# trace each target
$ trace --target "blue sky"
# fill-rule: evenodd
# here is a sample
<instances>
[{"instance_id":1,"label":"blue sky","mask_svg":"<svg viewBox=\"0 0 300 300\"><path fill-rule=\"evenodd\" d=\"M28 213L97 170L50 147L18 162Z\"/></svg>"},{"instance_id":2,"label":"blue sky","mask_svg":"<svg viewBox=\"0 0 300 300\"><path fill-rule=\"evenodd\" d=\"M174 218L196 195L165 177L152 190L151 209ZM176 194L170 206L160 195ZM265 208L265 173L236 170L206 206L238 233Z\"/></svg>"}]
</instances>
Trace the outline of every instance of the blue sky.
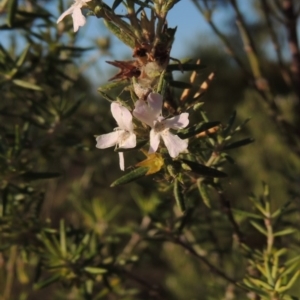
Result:
<instances>
[{"instance_id":1,"label":"blue sky","mask_svg":"<svg viewBox=\"0 0 300 300\"><path fill-rule=\"evenodd\" d=\"M201 14L197 10L191 0L182 0L176 4L170 12L167 19L169 27L173 27L177 26L177 31L171 54L172 57L180 59L189 55L195 45L210 43L214 43L223 47L221 43L214 35ZM105 60L119 60L131 57L132 53L130 49L115 38L112 38L112 56L104 55L97 49L88 52L79 63L84 73L90 77L95 85L99 85L111 77L111 72L118 72L115 68L106 64ZM109 32L103 24L102 20L92 16L88 16L86 25L78 30L78 46L87 47L93 45L93 40L103 37L111 36ZM227 22L231 16L231 11L217 4L213 17L223 32L231 30ZM237 0L243 13L249 21L256 15L251 12L251 5L255 0ZM56 18L60 15L55 4L59 2L54 0L45 3ZM8 44L8 37L10 32L1 31L1 43ZM65 10L72 4L72 1L64 0ZM113 4L113 0L105 1L109 5ZM120 12L124 14L124 8L120 7ZM210 0L216 3L221 0ZM71 18L70 15L65 18Z\"/></svg>"},{"instance_id":2,"label":"blue sky","mask_svg":"<svg viewBox=\"0 0 300 300\"><path fill-rule=\"evenodd\" d=\"M177 26L177 30L171 54L172 57L177 58L187 57L192 52L193 45L210 42L219 43L219 41L215 38L205 20L197 10L191 0L182 0L176 4L170 12L167 19L169 27L173 27ZM86 74L92 78L96 84L95 78L101 78L104 83L107 79L111 77L111 73L107 72L109 70L112 72L118 71L113 67L107 65L104 61L107 60L130 58L132 54L131 50L116 38L112 38L113 44L111 56L103 55L98 49L87 52L83 58L82 62L91 66L90 68L83 67ZM77 44L78 46L87 47L93 45L93 41L98 38L109 36L109 32L103 24L102 20L88 15L86 25L80 28L78 32L73 34L79 35ZM214 17L218 24L222 24L222 30L227 29L223 27L228 17L228 12L221 8L215 12ZM46 8L47 6L53 15L55 20L59 15L57 7L58 1L45 1ZM7 46L9 43L9 37L16 32L5 31L1 31L1 43ZM65 10L72 4L72 0L63 0ZM243 3L243 7L250 8L244 5L254 0L247 1L241 0L238 2ZM103 1L109 5L113 4L112 0ZM23 42L19 39L20 45L19 49L23 48ZM120 5L120 12L124 14L124 8ZM0 24L5 22L5 18L0 18ZM220 0L210 0L218 2ZM71 18L70 15L65 18ZM21 4L23 1L19 1Z\"/></svg>"},{"instance_id":3,"label":"blue sky","mask_svg":"<svg viewBox=\"0 0 300 300\"><path fill-rule=\"evenodd\" d=\"M196 9L191 0L182 0L178 3L177 3L169 13L167 18L169 27L177 27L176 37L172 49L171 56L175 58L181 58L189 55L193 45L199 44L199 39L203 37L203 43L220 43L218 39L213 35L210 28L200 13ZM125 57L129 59L132 55L132 51L128 47L123 45L120 41L113 37L112 57L108 56L101 56L100 53L88 53L87 56L91 57L97 61L97 63L93 65L93 69L88 70L87 75L92 75L92 79L99 76L105 81L111 77L111 73L106 71L115 72L118 70L113 67L105 64L105 60L120 60ZM90 16L85 27L80 29L79 34L83 37L80 40L81 45L88 46L95 37L103 37L109 35L109 31L105 27L100 19ZM222 30L230 30L225 25L230 13L221 7L215 11L214 16L220 26L222 26ZM112 1L106 1L106 3L111 5ZM249 1L242 0L243 3L249 3ZM121 14L125 11L121 9Z\"/></svg>"}]
</instances>

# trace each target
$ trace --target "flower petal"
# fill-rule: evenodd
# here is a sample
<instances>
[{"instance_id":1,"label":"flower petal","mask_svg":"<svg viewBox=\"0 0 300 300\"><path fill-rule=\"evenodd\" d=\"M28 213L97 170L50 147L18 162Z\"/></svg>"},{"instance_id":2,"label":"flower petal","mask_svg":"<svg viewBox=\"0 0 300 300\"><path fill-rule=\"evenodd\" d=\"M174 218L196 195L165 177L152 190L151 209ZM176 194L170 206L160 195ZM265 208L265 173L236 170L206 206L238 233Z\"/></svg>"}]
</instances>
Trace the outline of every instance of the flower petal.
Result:
<instances>
[{"instance_id":1,"label":"flower petal","mask_svg":"<svg viewBox=\"0 0 300 300\"><path fill-rule=\"evenodd\" d=\"M58 19L57 18L57 23L61 22L65 16L70 15L68 14L73 14L74 8L75 10L74 3L72 6L63 13L62 13Z\"/></svg>"},{"instance_id":2,"label":"flower petal","mask_svg":"<svg viewBox=\"0 0 300 300\"><path fill-rule=\"evenodd\" d=\"M185 128L189 123L189 118L188 120L189 114L190 113L183 113L181 114L176 116L169 119L163 120L162 122L165 126L167 128L178 129Z\"/></svg>"},{"instance_id":3,"label":"flower petal","mask_svg":"<svg viewBox=\"0 0 300 300\"><path fill-rule=\"evenodd\" d=\"M151 153L155 153L158 148L160 141L160 133L157 133L153 128L150 132L150 147L148 152Z\"/></svg>"},{"instance_id":4,"label":"flower petal","mask_svg":"<svg viewBox=\"0 0 300 300\"><path fill-rule=\"evenodd\" d=\"M154 123L155 117L152 116L149 110L149 108L145 101L141 100L138 100L135 104L135 109L133 110L133 114L137 119L150 126L151 127L153 127Z\"/></svg>"},{"instance_id":5,"label":"flower petal","mask_svg":"<svg viewBox=\"0 0 300 300\"><path fill-rule=\"evenodd\" d=\"M146 102L142 100L138 100L135 104L135 108L133 112L133 114L136 118L145 123L151 127L155 126L154 125L154 121L160 117L162 110L162 101L163 99L161 95L156 93L150 93L147 98L147 104Z\"/></svg>"},{"instance_id":6,"label":"flower petal","mask_svg":"<svg viewBox=\"0 0 300 300\"><path fill-rule=\"evenodd\" d=\"M120 152L118 153L119 157L119 165L121 170L124 171L125 169L125 168L124 153L122 152Z\"/></svg>"},{"instance_id":7,"label":"flower petal","mask_svg":"<svg viewBox=\"0 0 300 300\"><path fill-rule=\"evenodd\" d=\"M160 94L156 93L150 93L147 98L148 105L149 107L149 111L155 120L156 119L161 115L162 110L163 98Z\"/></svg>"},{"instance_id":8,"label":"flower petal","mask_svg":"<svg viewBox=\"0 0 300 300\"><path fill-rule=\"evenodd\" d=\"M118 143L119 136L119 132L117 131L115 131L110 133L101 135L95 138L97 142L96 147L100 149L103 149L114 146L115 145Z\"/></svg>"},{"instance_id":9,"label":"flower petal","mask_svg":"<svg viewBox=\"0 0 300 300\"><path fill-rule=\"evenodd\" d=\"M74 32L77 32L79 28L79 27L84 26L86 22L86 18L84 16L81 11L81 6L77 5L79 6L74 7L72 15L73 20L73 24Z\"/></svg>"},{"instance_id":10,"label":"flower petal","mask_svg":"<svg viewBox=\"0 0 300 300\"><path fill-rule=\"evenodd\" d=\"M117 123L120 128L128 131L131 132L133 131L132 116L129 110L120 104L116 102L113 102L111 105L111 111L113 116Z\"/></svg>"},{"instance_id":11,"label":"flower petal","mask_svg":"<svg viewBox=\"0 0 300 300\"><path fill-rule=\"evenodd\" d=\"M134 148L136 145L136 135L134 133L130 133L127 131L123 131L122 135L124 136L119 136L119 138L118 143L120 148ZM120 129L119 133L121 131Z\"/></svg>"},{"instance_id":12,"label":"flower petal","mask_svg":"<svg viewBox=\"0 0 300 300\"><path fill-rule=\"evenodd\" d=\"M188 146L188 142L189 141L180 139L177 135L174 135L168 131L166 131L161 134L162 140L163 138L164 143L168 150L170 156L173 158L177 157L179 154L180 153L186 150Z\"/></svg>"}]
</instances>

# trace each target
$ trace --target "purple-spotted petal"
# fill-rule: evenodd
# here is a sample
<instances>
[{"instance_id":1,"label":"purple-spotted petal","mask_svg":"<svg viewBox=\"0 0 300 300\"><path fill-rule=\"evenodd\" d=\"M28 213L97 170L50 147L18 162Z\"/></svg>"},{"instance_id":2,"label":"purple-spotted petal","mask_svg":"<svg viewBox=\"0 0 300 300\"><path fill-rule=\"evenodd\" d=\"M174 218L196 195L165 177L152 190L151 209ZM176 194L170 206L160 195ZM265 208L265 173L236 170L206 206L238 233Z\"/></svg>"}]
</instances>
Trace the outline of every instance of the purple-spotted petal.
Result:
<instances>
[{"instance_id":1,"label":"purple-spotted petal","mask_svg":"<svg viewBox=\"0 0 300 300\"><path fill-rule=\"evenodd\" d=\"M173 158L177 157L180 153L186 150L188 146L188 142L189 141L180 139L177 135L174 135L168 131L166 131L161 134L162 140L163 138L164 143L168 150L170 156Z\"/></svg>"}]
</instances>

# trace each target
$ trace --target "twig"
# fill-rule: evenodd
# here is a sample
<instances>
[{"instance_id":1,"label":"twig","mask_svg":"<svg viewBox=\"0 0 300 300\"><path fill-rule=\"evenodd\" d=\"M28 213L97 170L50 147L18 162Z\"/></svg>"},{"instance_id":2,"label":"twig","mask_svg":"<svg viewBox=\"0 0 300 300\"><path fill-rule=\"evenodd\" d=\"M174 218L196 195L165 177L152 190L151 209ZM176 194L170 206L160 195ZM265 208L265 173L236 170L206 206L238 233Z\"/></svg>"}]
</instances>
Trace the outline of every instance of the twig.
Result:
<instances>
[{"instance_id":1,"label":"twig","mask_svg":"<svg viewBox=\"0 0 300 300\"><path fill-rule=\"evenodd\" d=\"M233 57L237 64L244 73L246 77L247 78L251 78L252 80L252 75L247 69L244 65L241 59L240 59L235 51L233 45L232 47L225 35L221 33L221 32L214 23L211 18L206 18L206 20L211 28L214 32L219 38L222 41L226 48L228 54ZM193 3L202 15L205 16L205 13L199 3L198 1L192 0Z\"/></svg>"},{"instance_id":2,"label":"twig","mask_svg":"<svg viewBox=\"0 0 300 300\"><path fill-rule=\"evenodd\" d=\"M239 244L243 243L245 242L245 238L241 231L240 230L239 226L235 220L234 216L233 215L230 201L226 198L223 191L219 188L217 188L217 192L218 192L223 209L227 216L233 228L235 234L238 240Z\"/></svg>"},{"instance_id":3,"label":"twig","mask_svg":"<svg viewBox=\"0 0 300 300\"><path fill-rule=\"evenodd\" d=\"M300 53L298 44L297 29L297 16L294 11L293 0L283 0L282 5L282 11L286 18L287 22L285 23L288 34L288 42L290 50L292 56L291 71L293 75L293 80L296 91L298 98L298 108L300 108Z\"/></svg>"},{"instance_id":4,"label":"twig","mask_svg":"<svg viewBox=\"0 0 300 300\"><path fill-rule=\"evenodd\" d=\"M284 120L280 111L274 100L274 96L270 90L268 82L265 79L262 74L257 53L253 39L246 25L246 23L241 13L237 4L236 0L230 0L230 4L231 3L236 13L237 21L237 25L239 28L242 39L244 43L245 48L255 81L255 90L260 94L263 99L268 105L269 109L267 112L271 119L278 127L280 131L286 142L294 153L298 156L300 156L300 151L299 147L298 142L294 137L300 137L300 131L297 127L295 128ZM299 78L299 94L300 92L300 76ZM300 71L300 64L299 66L299 73ZM299 64L300 62L300 56L299 58ZM300 101L298 104L300 105Z\"/></svg>"},{"instance_id":5,"label":"twig","mask_svg":"<svg viewBox=\"0 0 300 300\"><path fill-rule=\"evenodd\" d=\"M282 76L284 80L288 86L291 86L292 82L291 76L290 72L286 69L285 65L284 65L281 51L275 31L272 25L271 16L271 10L267 1L268 0L261 0L262 8L266 22L270 35L273 46L276 53L277 58Z\"/></svg>"},{"instance_id":6,"label":"twig","mask_svg":"<svg viewBox=\"0 0 300 300\"><path fill-rule=\"evenodd\" d=\"M156 285L153 285L149 283L145 280L139 276L132 273L132 272L122 269L116 269L115 271L118 273L123 273L129 278L135 281L141 285L147 288L148 291L152 298L153 299L165 300L166 299L165 295L162 294L166 294L165 293L160 286Z\"/></svg>"},{"instance_id":7,"label":"twig","mask_svg":"<svg viewBox=\"0 0 300 300\"><path fill-rule=\"evenodd\" d=\"M244 45L244 49L248 59L255 81L255 85L258 89L268 93L269 88L265 78L263 78L262 72L257 52L254 41L246 25L243 15L242 15L238 6L236 0L229 0L236 14L236 23L240 32L241 37ZM268 97L269 102L271 97Z\"/></svg>"},{"instance_id":8,"label":"twig","mask_svg":"<svg viewBox=\"0 0 300 300\"><path fill-rule=\"evenodd\" d=\"M14 276L14 271L15 273L14 267L17 255L17 245L16 247L15 245L11 247L9 258L6 269L7 269L6 283L4 289L3 298L1 299L6 300L10 300L11 298L11 293L13 284Z\"/></svg>"},{"instance_id":9,"label":"twig","mask_svg":"<svg viewBox=\"0 0 300 300\"><path fill-rule=\"evenodd\" d=\"M135 232L134 232L131 237L131 238L124 248L122 253L127 255L131 254L134 249L139 243L141 240L141 235ZM140 229L142 231L146 230L149 226L151 222L151 220L149 216L145 216L142 220L141 222Z\"/></svg>"},{"instance_id":10,"label":"twig","mask_svg":"<svg viewBox=\"0 0 300 300\"><path fill-rule=\"evenodd\" d=\"M189 245L185 243L182 239L182 237L176 237L178 238L171 237L173 242L181 246L185 249L191 254L198 259L202 261L205 265L209 267L211 271L220 277L229 282L240 288L244 288L242 286L238 285L236 281L227 275L216 267L211 263L204 257L200 255Z\"/></svg>"}]
</instances>

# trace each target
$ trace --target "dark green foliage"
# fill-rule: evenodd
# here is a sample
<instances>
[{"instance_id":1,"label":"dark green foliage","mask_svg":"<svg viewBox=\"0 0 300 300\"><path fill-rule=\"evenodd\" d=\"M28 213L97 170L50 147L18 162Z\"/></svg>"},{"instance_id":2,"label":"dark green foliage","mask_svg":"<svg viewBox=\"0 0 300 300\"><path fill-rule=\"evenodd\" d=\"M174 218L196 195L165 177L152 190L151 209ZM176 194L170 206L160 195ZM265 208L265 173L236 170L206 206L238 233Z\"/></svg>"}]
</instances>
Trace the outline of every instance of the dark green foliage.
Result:
<instances>
[{"instance_id":1,"label":"dark green foliage","mask_svg":"<svg viewBox=\"0 0 300 300\"><path fill-rule=\"evenodd\" d=\"M250 25L240 9L238 1L192 1L230 53L207 42L195 46L196 59L201 58L201 64L196 64L190 59L167 63L176 29L166 26L165 15L178 1L137 1L111 1L111 8L103 1L89 1L86 6L91 18L95 16L118 38L133 49L143 46L139 32L143 27L139 21L143 9L151 19L150 9L154 10L158 39L152 42L157 46L147 57L152 62L162 61L163 65L151 83L151 89L164 95L163 115L169 118L184 112L189 112L189 126L173 133L184 139L189 139L189 149L173 159L162 142L154 158L147 155L150 129L135 120L134 126L139 135L135 149L111 148L104 151L96 148L95 134L109 133L117 126L109 111L109 102L117 100L131 110L138 98L132 86L141 78L127 78L107 84L99 82L99 95L81 72L78 59L95 47L82 48L80 32L73 35L70 14L59 25L41 1L3 1L0 32L12 32L11 41L0 46L0 296L3 300L32 299L129 299L139 299L260 300L299 299L299 209L300 187L299 91L296 67L299 47L290 60L283 60L279 40L287 42L293 22L298 18L299 5L294 0L294 15L277 1L254 1L257 17ZM215 8L225 10L231 7L232 20L237 20L238 27L225 35L214 22ZM127 168L124 173L119 170L117 154L124 151ZM269 35L277 51L272 59L265 50ZM172 71L183 71L182 78L173 80ZM65 3L53 1L61 10ZM136 167L144 159L148 164ZM284 17L286 22L278 23ZM194 70L195 79L190 76ZM119 15L120 7L124 16Z\"/></svg>"}]
</instances>

